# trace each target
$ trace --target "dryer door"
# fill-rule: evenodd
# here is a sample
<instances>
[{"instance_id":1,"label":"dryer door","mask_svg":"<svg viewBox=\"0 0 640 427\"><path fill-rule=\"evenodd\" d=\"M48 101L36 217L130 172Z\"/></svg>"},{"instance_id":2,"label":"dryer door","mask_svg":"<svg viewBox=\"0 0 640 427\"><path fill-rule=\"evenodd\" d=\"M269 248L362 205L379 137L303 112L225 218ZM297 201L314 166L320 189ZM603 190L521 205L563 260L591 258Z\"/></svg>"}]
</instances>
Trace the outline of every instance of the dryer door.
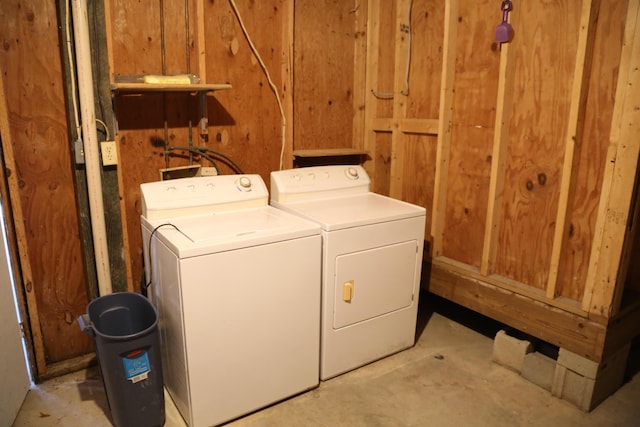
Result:
<instances>
[{"instance_id":1,"label":"dryer door","mask_svg":"<svg viewBox=\"0 0 640 427\"><path fill-rule=\"evenodd\" d=\"M393 312L411 306L413 298L417 257L416 248L418 243L414 240L407 241L337 256L335 260L335 273L334 311L333 328L338 329Z\"/></svg>"}]
</instances>

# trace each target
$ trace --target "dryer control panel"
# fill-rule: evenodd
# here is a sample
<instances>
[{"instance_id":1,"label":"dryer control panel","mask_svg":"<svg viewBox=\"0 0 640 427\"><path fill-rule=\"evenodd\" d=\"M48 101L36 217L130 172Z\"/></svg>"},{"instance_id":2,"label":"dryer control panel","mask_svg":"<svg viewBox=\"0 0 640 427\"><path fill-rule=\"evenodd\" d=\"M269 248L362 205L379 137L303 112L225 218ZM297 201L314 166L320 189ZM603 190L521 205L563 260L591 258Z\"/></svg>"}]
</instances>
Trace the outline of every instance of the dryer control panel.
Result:
<instances>
[{"instance_id":1,"label":"dryer control panel","mask_svg":"<svg viewBox=\"0 0 640 427\"><path fill-rule=\"evenodd\" d=\"M140 186L142 201L142 215L149 219L171 218L263 206L268 205L268 193L265 183L258 174L250 175L224 175L186 178L164 181L145 183Z\"/></svg>"},{"instance_id":2,"label":"dryer control panel","mask_svg":"<svg viewBox=\"0 0 640 427\"><path fill-rule=\"evenodd\" d=\"M271 201L282 202L299 200L316 199L324 197L336 197L342 195L369 193L370 178L362 166L356 165L332 165L330 166L320 166L277 171L271 173Z\"/></svg>"}]
</instances>

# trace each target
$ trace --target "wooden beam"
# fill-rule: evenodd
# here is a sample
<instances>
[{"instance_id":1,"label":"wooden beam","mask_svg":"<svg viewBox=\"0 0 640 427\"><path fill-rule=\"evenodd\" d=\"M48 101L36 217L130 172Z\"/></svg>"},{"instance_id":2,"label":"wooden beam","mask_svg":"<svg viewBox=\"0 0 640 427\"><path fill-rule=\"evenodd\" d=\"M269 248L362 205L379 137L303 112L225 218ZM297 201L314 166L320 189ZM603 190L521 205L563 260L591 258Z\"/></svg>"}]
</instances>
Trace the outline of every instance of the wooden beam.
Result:
<instances>
[{"instance_id":1,"label":"wooden beam","mask_svg":"<svg viewBox=\"0 0 640 427\"><path fill-rule=\"evenodd\" d=\"M367 131L365 114L367 81L367 23L368 17L367 2L356 2L355 8L350 11L354 16L354 33L355 37L354 50L354 61L353 104L354 118L352 147L358 149L363 150L365 145L365 136Z\"/></svg>"},{"instance_id":2,"label":"wooden beam","mask_svg":"<svg viewBox=\"0 0 640 427\"><path fill-rule=\"evenodd\" d=\"M627 231L631 200L638 166L638 156L640 152L640 2L629 2L618 79L607 158L598 213L585 290L582 301L583 309L589 312L590 316L610 318L619 310L623 288L623 280L619 276L622 251Z\"/></svg>"},{"instance_id":3,"label":"wooden beam","mask_svg":"<svg viewBox=\"0 0 640 427\"><path fill-rule=\"evenodd\" d=\"M410 53L409 53L411 33L411 24L409 21L410 10L411 4L409 0L397 0L396 9L394 78L393 119L391 142L390 196L395 198L402 199L403 195L403 180L405 164L403 137L400 127L400 121L405 118L406 112L406 103L408 95L408 83L406 79L406 68Z\"/></svg>"},{"instance_id":4,"label":"wooden beam","mask_svg":"<svg viewBox=\"0 0 640 427\"><path fill-rule=\"evenodd\" d=\"M14 221L13 226L17 243L18 252L23 290L26 298L37 372L32 373L38 378L46 373L47 367L44 345L44 340L40 323L36 294L34 289L32 269L29 257L29 250L20 195L20 189L18 173L15 162L7 102L5 92L4 74L0 72L0 132L5 172L9 190L9 197Z\"/></svg>"},{"instance_id":5,"label":"wooden beam","mask_svg":"<svg viewBox=\"0 0 640 427\"><path fill-rule=\"evenodd\" d=\"M431 235L432 233L432 256L442 256L444 225L446 209L447 180L449 164L449 156L452 125L453 93L453 83L455 75L455 68L458 10L458 0L450 0L445 3L445 16L443 50L443 60L441 80L440 111L436 157L436 168L435 177Z\"/></svg>"},{"instance_id":6,"label":"wooden beam","mask_svg":"<svg viewBox=\"0 0 640 427\"><path fill-rule=\"evenodd\" d=\"M492 285L482 280L474 279L462 274L458 274L442 265L434 264L431 269L430 281L426 287L429 291L549 343L568 350L596 362L602 360L607 329L605 325L594 322L586 318L528 298L517 293L508 291Z\"/></svg>"},{"instance_id":7,"label":"wooden beam","mask_svg":"<svg viewBox=\"0 0 640 427\"><path fill-rule=\"evenodd\" d=\"M499 70L495 125L491 163L490 186L489 191L484 239L480 270L481 274L485 276L491 274L497 253L499 228L501 222L503 201L505 168L511 116L511 108L513 101L513 92L515 69L515 48L509 43L502 43L501 47L500 66ZM511 22L518 22L518 8L511 12Z\"/></svg>"},{"instance_id":8,"label":"wooden beam","mask_svg":"<svg viewBox=\"0 0 640 427\"><path fill-rule=\"evenodd\" d=\"M111 42L113 37L112 33L113 23L112 25L111 10L112 6L111 4L112 0L106 0L103 2L104 6L104 26L106 34L107 52L108 58L109 80L110 85L115 83L114 73L111 71L115 69L114 68L114 64L113 51Z\"/></svg>"},{"instance_id":9,"label":"wooden beam","mask_svg":"<svg viewBox=\"0 0 640 427\"><path fill-rule=\"evenodd\" d=\"M582 141L584 126L584 118L589 85L589 79L593 53L593 42L595 38L597 18L600 0L584 0L582 6L581 19L571 97L571 102L565 140L565 150L562 173L560 180L560 190L548 279L546 292L548 298L555 298L561 258L569 235L569 226L568 222L574 194L577 175L580 148Z\"/></svg>"},{"instance_id":10,"label":"wooden beam","mask_svg":"<svg viewBox=\"0 0 640 427\"><path fill-rule=\"evenodd\" d=\"M196 32L197 66L198 75L201 83L207 83L206 58L206 46L205 27L205 23L204 0L196 0Z\"/></svg>"},{"instance_id":11,"label":"wooden beam","mask_svg":"<svg viewBox=\"0 0 640 427\"><path fill-rule=\"evenodd\" d=\"M547 298L545 290L540 289L505 276L494 274L484 275L479 268L470 265L447 257L442 256L431 259L434 265L439 265L458 274L463 275L472 279L479 280L509 292L513 292L536 301L586 318L589 314L582 309L579 302L566 298L559 298L551 299ZM606 321L598 318L597 323L606 324Z\"/></svg>"},{"instance_id":12,"label":"wooden beam","mask_svg":"<svg viewBox=\"0 0 640 427\"><path fill-rule=\"evenodd\" d=\"M284 111L285 122L282 126L282 131L286 135L281 135L284 152L282 158L282 166L286 165L293 167L294 119L294 78L293 74L294 50L294 19L295 13L293 1L286 3L282 34L281 69L282 76L280 92L282 97L282 107Z\"/></svg>"},{"instance_id":13,"label":"wooden beam","mask_svg":"<svg viewBox=\"0 0 640 427\"><path fill-rule=\"evenodd\" d=\"M365 161L363 165L371 178L373 189L375 183L376 147L376 135L374 130L370 127L376 116L377 111L377 100L372 91L378 84L378 78L380 31L380 0L369 0L367 4L367 41L366 64L365 87L364 122L365 127L364 131L362 148L370 153L370 160Z\"/></svg>"},{"instance_id":14,"label":"wooden beam","mask_svg":"<svg viewBox=\"0 0 640 427\"><path fill-rule=\"evenodd\" d=\"M399 128L400 132L405 133L425 135L438 135L439 119L404 118L399 121ZM372 120L370 127L374 132L392 132L394 122L393 118L377 118Z\"/></svg>"}]
</instances>

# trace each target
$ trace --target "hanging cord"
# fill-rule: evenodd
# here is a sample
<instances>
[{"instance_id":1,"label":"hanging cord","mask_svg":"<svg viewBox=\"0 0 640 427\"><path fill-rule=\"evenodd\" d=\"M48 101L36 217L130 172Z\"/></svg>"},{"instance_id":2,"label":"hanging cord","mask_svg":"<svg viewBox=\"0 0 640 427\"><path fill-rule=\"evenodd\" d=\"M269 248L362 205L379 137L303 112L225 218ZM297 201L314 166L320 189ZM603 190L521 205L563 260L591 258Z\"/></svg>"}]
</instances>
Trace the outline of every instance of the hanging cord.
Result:
<instances>
[{"instance_id":1,"label":"hanging cord","mask_svg":"<svg viewBox=\"0 0 640 427\"><path fill-rule=\"evenodd\" d=\"M400 92L403 96L408 96L409 92L409 79L411 59L411 28L412 6L412 0L408 3L408 17L407 17L409 24L407 25L401 24L400 31L407 33L407 59L405 71L405 89ZM371 89L371 93L378 99L394 99L394 92L381 92Z\"/></svg>"},{"instance_id":2,"label":"hanging cord","mask_svg":"<svg viewBox=\"0 0 640 427\"><path fill-rule=\"evenodd\" d=\"M77 136L79 140L81 137L81 127L79 119L78 105L76 91L76 85L75 78L73 74L70 80L71 86L71 94L73 109L73 113ZM72 45L70 31L71 24L70 21L70 13L69 4L71 0L65 2L65 9L66 7L65 16L65 27L67 47L67 51L70 68L73 63Z\"/></svg>"},{"instance_id":3,"label":"hanging cord","mask_svg":"<svg viewBox=\"0 0 640 427\"><path fill-rule=\"evenodd\" d=\"M109 130L105 122L101 120L96 118L95 121L98 123L102 125L105 131L105 139L106 141L110 141L110 135Z\"/></svg>"},{"instance_id":4,"label":"hanging cord","mask_svg":"<svg viewBox=\"0 0 640 427\"><path fill-rule=\"evenodd\" d=\"M155 234L161 227L170 226L174 228L178 232L182 233L178 227L173 224L169 223L163 223L154 228L151 233L149 237L148 246L149 269L150 275L149 279L144 286L145 287L141 290L146 294L147 289L151 286L153 279L153 271L151 251L151 245L153 238Z\"/></svg>"},{"instance_id":5,"label":"hanging cord","mask_svg":"<svg viewBox=\"0 0 640 427\"><path fill-rule=\"evenodd\" d=\"M282 170L283 166L286 141L286 118L283 106L278 93L278 90L271 78L268 70L255 46L252 41L245 26L234 0L228 0L238 21L244 35L249 45L251 50L257 59L268 81L268 83L274 94L279 108L282 122L282 134L280 158L279 165L279 169Z\"/></svg>"}]
</instances>

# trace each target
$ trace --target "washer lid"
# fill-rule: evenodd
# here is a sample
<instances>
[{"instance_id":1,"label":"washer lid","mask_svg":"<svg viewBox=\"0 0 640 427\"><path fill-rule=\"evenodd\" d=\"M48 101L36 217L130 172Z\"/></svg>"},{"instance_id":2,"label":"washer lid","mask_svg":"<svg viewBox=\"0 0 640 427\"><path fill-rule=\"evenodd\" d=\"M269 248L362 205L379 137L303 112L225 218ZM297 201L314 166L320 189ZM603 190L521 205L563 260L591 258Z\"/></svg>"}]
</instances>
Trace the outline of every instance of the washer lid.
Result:
<instances>
[{"instance_id":1,"label":"washer lid","mask_svg":"<svg viewBox=\"0 0 640 427\"><path fill-rule=\"evenodd\" d=\"M324 230L329 231L403 219L413 217L426 215L426 208L374 193L370 193L323 199L283 203L272 201L272 205L301 215L320 224Z\"/></svg>"},{"instance_id":2,"label":"washer lid","mask_svg":"<svg viewBox=\"0 0 640 427\"><path fill-rule=\"evenodd\" d=\"M157 229L153 237L161 240L171 248L180 258L184 258L272 243L320 234L320 228L317 224L270 206L266 206L261 208L249 209L206 215L187 217L172 218L168 220L155 220L149 221L142 216L143 222L147 222L150 230ZM143 242L146 246L150 242Z\"/></svg>"}]
</instances>

